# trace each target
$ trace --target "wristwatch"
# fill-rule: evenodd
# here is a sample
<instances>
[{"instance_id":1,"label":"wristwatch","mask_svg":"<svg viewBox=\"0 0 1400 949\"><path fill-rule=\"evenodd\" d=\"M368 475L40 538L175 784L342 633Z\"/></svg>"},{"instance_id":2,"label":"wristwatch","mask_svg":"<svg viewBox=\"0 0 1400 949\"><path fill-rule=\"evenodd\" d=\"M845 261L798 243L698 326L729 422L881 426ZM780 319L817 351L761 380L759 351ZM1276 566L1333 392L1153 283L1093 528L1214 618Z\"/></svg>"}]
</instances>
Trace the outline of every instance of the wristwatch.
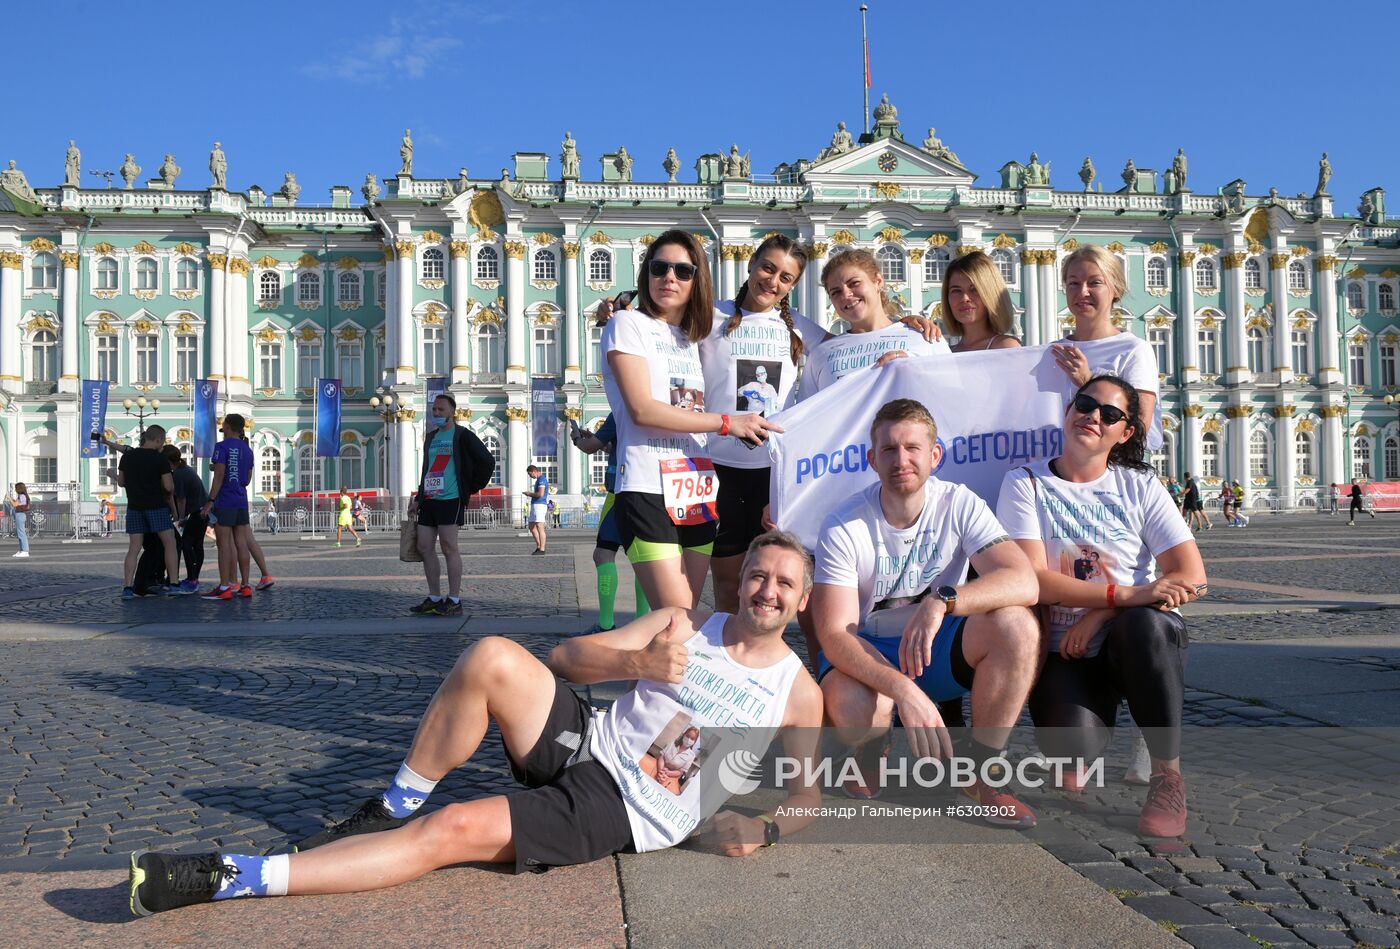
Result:
<instances>
[{"instance_id":1,"label":"wristwatch","mask_svg":"<svg viewBox=\"0 0 1400 949\"><path fill-rule=\"evenodd\" d=\"M954 586L945 585L937 587L936 596L945 603L947 615L954 615L958 592Z\"/></svg>"},{"instance_id":2,"label":"wristwatch","mask_svg":"<svg viewBox=\"0 0 1400 949\"><path fill-rule=\"evenodd\" d=\"M780 834L780 830L774 819L766 815L760 815L759 818L764 824L764 843L760 846L767 847L775 845L779 840Z\"/></svg>"}]
</instances>

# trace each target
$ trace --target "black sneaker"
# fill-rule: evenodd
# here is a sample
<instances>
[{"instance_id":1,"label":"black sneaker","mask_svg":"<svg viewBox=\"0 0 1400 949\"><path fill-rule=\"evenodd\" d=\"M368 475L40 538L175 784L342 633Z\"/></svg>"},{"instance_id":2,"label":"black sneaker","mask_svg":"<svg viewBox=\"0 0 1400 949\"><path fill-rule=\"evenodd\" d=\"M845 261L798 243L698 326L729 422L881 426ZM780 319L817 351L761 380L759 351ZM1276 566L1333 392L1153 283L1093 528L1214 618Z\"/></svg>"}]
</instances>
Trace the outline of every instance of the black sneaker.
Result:
<instances>
[{"instance_id":1,"label":"black sneaker","mask_svg":"<svg viewBox=\"0 0 1400 949\"><path fill-rule=\"evenodd\" d=\"M460 601L454 603L449 598L445 598L437 604L434 604L435 608L431 615L447 617L458 616L463 616L463 608Z\"/></svg>"},{"instance_id":2,"label":"black sneaker","mask_svg":"<svg viewBox=\"0 0 1400 949\"><path fill-rule=\"evenodd\" d=\"M395 818L390 814L380 798L377 797L364 803L355 814L347 819L301 841L297 845L298 852L305 851L346 837L389 830L402 826L410 818Z\"/></svg>"},{"instance_id":3,"label":"black sneaker","mask_svg":"<svg viewBox=\"0 0 1400 949\"><path fill-rule=\"evenodd\" d=\"M218 890L236 877L237 871L233 865L223 863L217 853L186 855L141 850L131 853L129 874L130 908L134 915L143 916L198 903L211 901Z\"/></svg>"},{"instance_id":4,"label":"black sneaker","mask_svg":"<svg viewBox=\"0 0 1400 949\"><path fill-rule=\"evenodd\" d=\"M439 604L430 598L425 598L422 602L409 608L409 612L415 614L427 614L431 615Z\"/></svg>"}]
</instances>

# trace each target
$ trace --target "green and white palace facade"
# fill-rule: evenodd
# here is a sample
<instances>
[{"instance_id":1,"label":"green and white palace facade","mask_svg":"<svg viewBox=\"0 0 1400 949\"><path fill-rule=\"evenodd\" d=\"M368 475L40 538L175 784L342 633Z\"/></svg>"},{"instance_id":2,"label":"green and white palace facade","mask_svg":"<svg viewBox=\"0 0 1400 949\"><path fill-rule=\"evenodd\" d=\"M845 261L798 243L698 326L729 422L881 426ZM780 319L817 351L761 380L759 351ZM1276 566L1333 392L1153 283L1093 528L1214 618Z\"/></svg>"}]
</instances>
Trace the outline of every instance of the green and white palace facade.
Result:
<instances>
[{"instance_id":1,"label":"green and white palace facade","mask_svg":"<svg viewBox=\"0 0 1400 949\"><path fill-rule=\"evenodd\" d=\"M177 443L189 443L191 379L219 380L223 410L250 417L259 495L280 495L312 486L314 379L340 377L346 397L341 458L321 460L316 487L378 488L402 498L419 472L425 387L440 379L457 400L460 416L497 455L497 484L518 499L530 461L542 463L568 503L600 491L603 459L580 454L561 437L561 458L530 457L530 384L536 375L555 379L560 416L595 426L608 412L592 315L600 299L636 285L638 260L655 234L679 226L703 238L721 296L733 295L759 240L775 231L808 244L814 258L795 295L799 310L833 326L818 272L827 258L847 246L870 248L908 312L938 313L942 272L951 257L979 248L993 255L1013 293L1019 335L1028 346L1053 341L1069 326L1057 264L1074 247L1100 243L1122 259L1129 286L1117 319L1154 348L1159 364L1166 443L1156 462L1163 473L1203 475L1207 486L1238 477L1253 508L1310 506L1331 481L1400 478L1400 429L1393 404L1400 356L1400 229L1386 225L1381 191L1367 192L1359 217L1336 213L1323 167L1313 195L1250 194L1241 180L1196 193L1180 155L1158 171L1130 166L1101 183L1090 162L1075 170L1009 161L987 188L932 133L920 144L906 140L887 101L876 110L874 131L855 140L841 128L815 155L755 176L737 149L700 157L683 183L675 152L655 161L655 181L633 180L633 157L620 149L583 168L571 136L556 167L552 155L520 152L497 180L415 178L407 141L399 174L331 190L329 206L306 206L292 176L280 191L185 190L171 174L123 188L82 189L71 162L64 186L32 188L13 166L0 183L0 468L4 482L78 483L83 499L114 490L106 462L80 458L79 380L110 379L109 431L131 442L139 425L122 400L160 400L159 420Z\"/></svg>"}]
</instances>

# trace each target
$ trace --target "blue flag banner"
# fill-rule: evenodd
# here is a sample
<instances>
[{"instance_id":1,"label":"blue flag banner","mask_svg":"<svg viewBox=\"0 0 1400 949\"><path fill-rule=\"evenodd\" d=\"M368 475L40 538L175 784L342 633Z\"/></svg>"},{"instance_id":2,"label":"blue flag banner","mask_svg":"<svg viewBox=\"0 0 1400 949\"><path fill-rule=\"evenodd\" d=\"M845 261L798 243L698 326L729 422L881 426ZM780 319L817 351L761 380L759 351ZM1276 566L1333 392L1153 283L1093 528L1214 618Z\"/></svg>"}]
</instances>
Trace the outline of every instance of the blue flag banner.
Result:
<instances>
[{"instance_id":1,"label":"blue flag banner","mask_svg":"<svg viewBox=\"0 0 1400 949\"><path fill-rule=\"evenodd\" d=\"M436 427L432 423L432 407L437 396L446 392L448 380L444 377L433 377L427 379L425 383L424 423L425 429L425 435L437 431ZM454 424L450 420L449 425Z\"/></svg>"},{"instance_id":2,"label":"blue flag banner","mask_svg":"<svg viewBox=\"0 0 1400 949\"><path fill-rule=\"evenodd\" d=\"M316 456L321 457L338 457L340 449L341 427L341 379L318 379L316 418Z\"/></svg>"},{"instance_id":3,"label":"blue flag banner","mask_svg":"<svg viewBox=\"0 0 1400 949\"><path fill-rule=\"evenodd\" d=\"M211 458L218 437L217 416L218 386L217 380L206 380L196 380L194 391L193 414L193 457L198 458Z\"/></svg>"},{"instance_id":4,"label":"blue flag banner","mask_svg":"<svg viewBox=\"0 0 1400 949\"><path fill-rule=\"evenodd\" d=\"M558 415L555 391L555 380L551 377L533 377L532 382L531 397L532 401L531 408L533 443L533 456L538 457L558 457L558 441L557 437Z\"/></svg>"},{"instance_id":5,"label":"blue flag banner","mask_svg":"<svg viewBox=\"0 0 1400 949\"><path fill-rule=\"evenodd\" d=\"M99 440L93 440L93 435L105 432L105 418L107 409L109 380L81 380L81 407L83 426L80 435L80 455L84 458L94 458L105 457L107 453L105 445Z\"/></svg>"}]
</instances>

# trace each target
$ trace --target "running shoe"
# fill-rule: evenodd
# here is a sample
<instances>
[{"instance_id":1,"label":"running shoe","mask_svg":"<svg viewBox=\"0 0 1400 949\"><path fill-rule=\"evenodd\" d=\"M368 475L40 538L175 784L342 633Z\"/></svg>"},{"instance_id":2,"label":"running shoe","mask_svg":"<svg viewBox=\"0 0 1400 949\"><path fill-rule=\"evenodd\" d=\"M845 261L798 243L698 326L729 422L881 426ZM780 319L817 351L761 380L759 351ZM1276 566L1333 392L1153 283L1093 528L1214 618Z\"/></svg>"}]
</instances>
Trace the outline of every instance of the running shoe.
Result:
<instances>
[{"instance_id":1,"label":"running shoe","mask_svg":"<svg viewBox=\"0 0 1400 949\"><path fill-rule=\"evenodd\" d=\"M192 579L187 579L181 582L180 586L189 593L193 594L198 592L199 586L199 581Z\"/></svg>"},{"instance_id":2,"label":"running shoe","mask_svg":"<svg viewBox=\"0 0 1400 949\"><path fill-rule=\"evenodd\" d=\"M334 545L335 548L341 548L342 546L341 542L337 541Z\"/></svg>"},{"instance_id":3,"label":"running shoe","mask_svg":"<svg viewBox=\"0 0 1400 949\"><path fill-rule=\"evenodd\" d=\"M240 589L238 595L243 598L251 598L254 592L252 587L248 585L243 585Z\"/></svg>"},{"instance_id":4,"label":"running shoe","mask_svg":"<svg viewBox=\"0 0 1400 949\"><path fill-rule=\"evenodd\" d=\"M434 613L439 601L435 601L429 597L418 604L409 608L409 612L415 614L431 615Z\"/></svg>"},{"instance_id":5,"label":"running shoe","mask_svg":"<svg viewBox=\"0 0 1400 949\"><path fill-rule=\"evenodd\" d=\"M872 800L879 797L883 790L881 777L882 767L891 750L889 732L884 737L875 739L855 749L849 759L854 762L858 777L849 777L841 782L840 789L847 797L858 800Z\"/></svg>"},{"instance_id":6,"label":"running shoe","mask_svg":"<svg viewBox=\"0 0 1400 949\"><path fill-rule=\"evenodd\" d=\"M381 798L376 797L364 803L354 815L318 833L304 839L297 844L298 851L305 851L346 837L389 830L402 826L410 818L395 818L388 811Z\"/></svg>"},{"instance_id":7,"label":"running shoe","mask_svg":"<svg viewBox=\"0 0 1400 949\"><path fill-rule=\"evenodd\" d=\"M1165 770L1152 775L1145 803L1140 813L1138 828L1140 835L1156 837L1181 837L1186 830L1185 783L1178 771Z\"/></svg>"},{"instance_id":8,"label":"running shoe","mask_svg":"<svg viewBox=\"0 0 1400 949\"><path fill-rule=\"evenodd\" d=\"M137 597L134 588L130 586L125 586L122 591L121 596L122 600L133 600Z\"/></svg>"},{"instance_id":9,"label":"running shoe","mask_svg":"<svg viewBox=\"0 0 1400 949\"><path fill-rule=\"evenodd\" d=\"M1135 738L1133 756L1131 761L1124 774L1124 780L1127 783L1141 786L1150 784L1152 770L1150 755L1144 738L1140 732L1134 729Z\"/></svg>"},{"instance_id":10,"label":"running shoe","mask_svg":"<svg viewBox=\"0 0 1400 949\"><path fill-rule=\"evenodd\" d=\"M460 601L454 602L447 598L445 598L432 606L435 606L430 615L447 617L463 615L463 608Z\"/></svg>"},{"instance_id":11,"label":"running shoe","mask_svg":"<svg viewBox=\"0 0 1400 949\"><path fill-rule=\"evenodd\" d=\"M30 552L21 550L12 555L12 558L24 559L30 557Z\"/></svg>"},{"instance_id":12,"label":"running shoe","mask_svg":"<svg viewBox=\"0 0 1400 949\"><path fill-rule=\"evenodd\" d=\"M1021 829L1028 829L1036 826L1036 817L1031 809L1001 788L994 788L977 779L969 786L961 788L962 794L987 810L981 816L985 822L994 826Z\"/></svg>"},{"instance_id":13,"label":"running shoe","mask_svg":"<svg viewBox=\"0 0 1400 949\"><path fill-rule=\"evenodd\" d=\"M216 892L236 878L237 870L231 863L224 863L217 853L186 855L141 850L131 853L129 876L129 906L134 915L143 916L212 900Z\"/></svg>"},{"instance_id":14,"label":"running shoe","mask_svg":"<svg viewBox=\"0 0 1400 949\"><path fill-rule=\"evenodd\" d=\"M532 555L543 555L546 553L545 550L536 548L533 552L532 550Z\"/></svg>"},{"instance_id":15,"label":"running shoe","mask_svg":"<svg viewBox=\"0 0 1400 949\"><path fill-rule=\"evenodd\" d=\"M186 582L180 582L175 584L163 586L162 590L166 595L177 596L191 595L197 592L197 585L193 587L188 586Z\"/></svg>"},{"instance_id":16,"label":"running shoe","mask_svg":"<svg viewBox=\"0 0 1400 949\"><path fill-rule=\"evenodd\" d=\"M593 635L599 633L615 630L616 626L602 627L601 624L596 623L588 629L573 635L580 636Z\"/></svg>"},{"instance_id":17,"label":"running shoe","mask_svg":"<svg viewBox=\"0 0 1400 949\"><path fill-rule=\"evenodd\" d=\"M270 575L263 575L255 587L256 591L261 592L271 588L275 582L274 578Z\"/></svg>"},{"instance_id":18,"label":"running shoe","mask_svg":"<svg viewBox=\"0 0 1400 949\"><path fill-rule=\"evenodd\" d=\"M234 593L234 588L231 586L216 586L211 588L199 597L204 600L232 600Z\"/></svg>"},{"instance_id":19,"label":"running shoe","mask_svg":"<svg viewBox=\"0 0 1400 949\"><path fill-rule=\"evenodd\" d=\"M361 540L357 538L355 543L355 547L357 547L357 548L362 546L362 540Z\"/></svg>"}]
</instances>

